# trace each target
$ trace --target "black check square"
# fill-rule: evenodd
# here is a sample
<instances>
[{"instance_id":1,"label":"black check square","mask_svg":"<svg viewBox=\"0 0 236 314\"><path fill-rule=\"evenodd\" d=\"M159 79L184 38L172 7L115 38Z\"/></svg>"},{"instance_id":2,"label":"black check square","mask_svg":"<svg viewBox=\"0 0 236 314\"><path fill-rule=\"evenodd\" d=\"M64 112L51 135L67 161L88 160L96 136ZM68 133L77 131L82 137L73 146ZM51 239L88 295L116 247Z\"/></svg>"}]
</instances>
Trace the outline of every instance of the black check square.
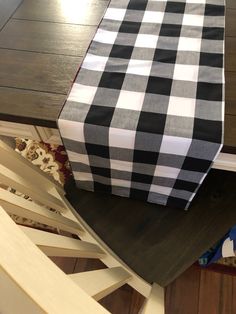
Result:
<instances>
[{"instance_id":1,"label":"black check square","mask_svg":"<svg viewBox=\"0 0 236 314\"><path fill-rule=\"evenodd\" d=\"M179 13L183 14L185 10L185 3L180 3L172 1L167 1L166 8L165 7L165 12L172 13Z\"/></svg>"},{"instance_id":2,"label":"black check square","mask_svg":"<svg viewBox=\"0 0 236 314\"><path fill-rule=\"evenodd\" d=\"M95 167L91 166L90 169L91 167L91 172L95 175L97 175L109 178L111 177L111 172L109 168Z\"/></svg>"},{"instance_id":3,"label":"black check square","mask_svg":"<svg viewBox=\"0 0 236 314\"><path fill-rule=\"evenodd\" d=\"M205 7L205 15L208 16L224 16L225 9L224 6L211 4L206 4Z\"/></svg>"},{"instance_id":4,"label":"black check square","mask_svg":"<svg viewBox=\"0 0 236 314\"><path fill-rule=\"evenodd\" d=\"M109 151L109 147L103 145L99 145L95 144L85 143L86 148L88 155L92 155L97 156L104 158L109 159L110 156Z\"/></svg>"},{"instance_id":5,"label":"black check square","mask_svg":"<svg viewBox=\"0 0 236 314\"><path fill-rule=\"evenodd\" d=\"M132 175L131 181L132 180L134 182L138 182L147 184L151 184L153 180L153 176L137 173L133 172Z\"/></svg>"},{"instance_id":6,"label":"black check square","mask_svg":"<svg viewBox=\"0 0 236 314\"><path fill-rule=\"evenodd\" d=\"M156 165L158 159L159 153L157 152L146 151L138 150L135 149L134 151L133 158L133 162L136 163L147 163L151 164Z\"/></svg>"},{"instance_id":7,"label":"black check square","mask_svg":"<svg viewBox=\"0 0 236 314\"><path fill-rule=\"evenodd\" d=\"M169 63L170 63L174 64L176 61L177 51L175 50L160 49L156 49L154 55L153 60L158 62Z\"/></svg>"},{"instance_id":8,"label":"black check square","mask_svg":"<svg viewBox=\"0 0 236 314\"><path fill-rule=\"evenodd\" d=\"M129 46L119 45L115 44L115 46L114 44L110 53L110 57L115 58L130 59L134 48L133 46Z\"/></svg>"},{"instance_id":9,"label":"black check square","mask_svg":"<svg viewBox=\"0 0 236 314\"><path fill-rule=\"evenodd\" d=\"M99 83L99 87L101 87L113 89L121 89L124 81L125 75L125 73L111 72L103 72Z\"/></svg>"},{"instance_id":10,"label":"black check square","mask_svg":"<svg viewBox=\"0 0 236 314\"><path fill-rule=\"evenodd\" d=\"M139 32L140 26L141 28L141 23L139 22L133 22L127 21L123 21L119 29L119 32L122 33L129 33L138 34Z\"/></svg>"},{"instance_id":11,"label":"black check square","mask_svg":"<svg viewBox=\"0 0 236 314\"><path fill-rule=\"evenodd\" d=\"M188 204L188 200L183 199L175 197L170 196L167 201L166 206L169 206L175 208L186 208L186 207Z\"/></svg>"},{"instance_id":12,"label":"black check square","mask_svg":"<svg viewBox=\"0 0 236 314\"><path fill-rule=\"evenodd\" d=\"M164 132L165 127L166 115L152 112L147 112L141 111L139 118L139 121L137 127L137 131L150 133L159 134L163 134Z\"/></svg>"},{"instance_id":13,"label":"black check square","mask_svg":"<svg viewBox=\"0 0 236 314\"><path fill-rule=\"evenodd\" d=\"M201 52L200 55L200 65L206 66L217 67L222 68L223 66L223 54L215 53L211 53Z\"/></svg>"},{"instance_id":14,"label":"black check square","mask_svg":"<svg viewBox=\"0 0 236 314\"><path fill-rule=\"evenodd\" d=\"M143 10L143 11L145 10L147 5L147 1L145 0L130 0L128 5L127 8L129 10Z\"/></svg>"},{"instance_id":15,"label":"black check square","mask_svg":"<svg viewBox=\"0 0 236 314\"><path fill-rule=\"evenodd\" d=\"M203 27L202 33L202 37L203 39L216 40L223 40L224 38L224 28L218 27Z\"/></svg>"},{"instance_id":16,"label":"black check square","mask_svg":"<svg viewBox=\"0 0 236 314\"><path fill-rule=\"evenodd\" d=\"M192 171L203 172L207 172L209 168L211 165L212 161L208 160L200 159L187 156L186 157L183 164L182 169Z\"/></svg>"},{"instance_id":17,"label":"black check square","mask_svg":"<svg viewBox=\"0 0 236 314\"><path fill-rule=\"evenodd\" d=\"M191 192L196 192L194 191L198 188L198 184L193 182L186 181L178 179L177 179L173 187L175 189L179 190L183 190Z\"/></svg>"},{"instance_id":18,"label":"black check square","mask_svg":"<svg viewBox=\"0 0 236 314\"><path fill-rule=\"evenodd\" d=\"M221 143L222 139L222 122L220 121L207 120L195 118L194 121L194 125L193 134L192 138L194 139L211 142L214 143Z\"/></svg>"},{"instance_id":19,"label":"black check square","mask_svg":"<svg viewBox=\"0 0 236 314\"><path fill-rule=\"evenodd\" d=\"M92 105L90 108L85 120L85 124L86 123L94 125L100 125L109 127L111 123L111 121L113 117L114 111L115 109L111 107L99 106ZM101 123L102 121L102 125Z\"/></svg>"},{"instance_id":20,"label":"black check square","mask_svg":"<svg viewBox=\"0 0 236 314\"><path fill-rule=\"evenodd\" d=\"M175 24L162 24L161 28L160 33L159 35L161 36L176 37L180 37L181 29L181 25Z\"/></svg>"},{"instance_id":21,"label":"black check square","mask_svg":"<svg viewBox=\"0 0 236 314\"><path fill-rule=\"evenodd\" d=\"M157 94L169 96L171 91L172 81L172 79L155 77L156 76L150 76L148 82L146 90L147 93Z\"/></svg>"},{"instance_id":22,"label":"black check square","mask_svg":"<svg viewBox=\"0 0 236 314\"><path fill-rule=\"evenodd\" d=\"M222 96L223 88L222 84L217 83L199 82L197 84L197 99L207 100L212 101L222 101Z\"/></svg>"}]
</instances>

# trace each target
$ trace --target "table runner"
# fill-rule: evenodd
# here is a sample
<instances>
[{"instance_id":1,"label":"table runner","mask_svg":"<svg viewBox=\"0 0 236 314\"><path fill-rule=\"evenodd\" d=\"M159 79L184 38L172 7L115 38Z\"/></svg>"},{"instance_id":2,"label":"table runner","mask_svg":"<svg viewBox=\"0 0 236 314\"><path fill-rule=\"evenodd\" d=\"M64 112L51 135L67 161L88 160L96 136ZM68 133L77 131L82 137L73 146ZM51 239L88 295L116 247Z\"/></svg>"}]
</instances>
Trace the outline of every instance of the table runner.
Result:
<instances>
[{"instance_id":1,"label":"table runner","mask_svg":"<svg viewBox=\"0 0 236 314\"><path fill-rule=\"evenodd\" d=\"M158 0L112 0L97 31L79 71L58 121L59 129L70 160L74 177L79 188L94 191L100 191L166 205L187 208L205 177L222 146L224 111L224 35L225 11L224 0L180 0L176 1Z\"/></svg>"}]
</instances>

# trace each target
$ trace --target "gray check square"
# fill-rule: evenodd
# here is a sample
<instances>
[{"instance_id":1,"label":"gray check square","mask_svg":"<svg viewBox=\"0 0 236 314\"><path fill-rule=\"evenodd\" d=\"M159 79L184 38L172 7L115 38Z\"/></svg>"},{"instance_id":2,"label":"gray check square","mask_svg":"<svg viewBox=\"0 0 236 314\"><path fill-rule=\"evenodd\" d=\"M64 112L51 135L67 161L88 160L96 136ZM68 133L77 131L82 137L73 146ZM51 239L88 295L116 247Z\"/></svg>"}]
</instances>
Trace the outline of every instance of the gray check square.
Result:
<instances>
[{"instance_id":1,"label":"gray check square","mask_svg":"<svg viewBox=\"0 0 236 314\"><path fill-rule=\"evenodd\" d=\"M174 80L172 83L171 96L174 96L186 98L193 98L193 100L196 96L197 86L196 82L178 80Z\"/></svg>"},{"instance_id":2,"label":"gray check square","mask_svg":"<svg viewBox=\"0 0 236 314\"><path fill-rule=\"evenodd\" d=\"M97 103L95 104L98 105L110 107L115 107L117 101L119 97L120 92L119 90L115 90L104 88L98 88L94 98L93 103Z\"/></svg>"},{"instance_id":3,"label":"gray check square","mask_svg":"<svg viewBox=\"0 0 236 314\"><path fill-rule=\"evenodd\" d=\"M139 116L139 111L130 110L126 109L116 108L114 112L113 117L111 123L111 127L128 130L136 130Z\"/></svg>"}]
</instances>

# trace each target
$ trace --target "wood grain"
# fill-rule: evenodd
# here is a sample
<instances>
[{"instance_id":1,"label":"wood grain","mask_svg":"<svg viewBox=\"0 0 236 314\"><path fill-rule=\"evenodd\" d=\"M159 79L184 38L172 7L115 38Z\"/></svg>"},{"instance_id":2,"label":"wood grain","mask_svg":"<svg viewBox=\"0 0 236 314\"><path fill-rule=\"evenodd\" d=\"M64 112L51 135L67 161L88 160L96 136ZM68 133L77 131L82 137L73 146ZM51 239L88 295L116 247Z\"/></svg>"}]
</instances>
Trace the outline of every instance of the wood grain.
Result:
<instances>
[{"instance_id":1,"label":"wood grain","mask_svg":"<svg viewBox=\"0 0 236 314\"><path fill-rule=\"evenodd\" d=\"M199 268L191 267L169 285L168 285L166 289L165 302L165 306L166 314L190 314L188 313L194 314L198 314L199 291L200 285L200 276L201 272Z\"/></svg>"},{"instance_id":2,"label":"wood grain","mask_svg":"<svg viewBox=\"0 0 236 314\"><path fill-rule=\"evenodd\" d=\"M81 57L63 56L37 53L13 50L0 49L0 86L7 87L12 87L31 90L63 94L67 94L75 76L81 61Z\"/></svg>"},{"instance_id":3,"label":"wood grain","mask_svg":"<svg viewBox=\"0 0 236 314\"><path fill-rule=\"evenodd\" d=\"M225 118L225 130L224 139L224 143L226 146L235 147L236 147L236 116L234 115L226 115Z\"/></svg>"},{"instance_id":4,"label":"wood grain","mask_svg":"<svg viewBox=\"0 0 236 314\"><path fill-rule=\"evenodd\" d=\"M236 9L236 4L235 0L226 0L226 4L227 8L231 8Z\"/></svg>"},{"instance_id":5,"label":"wood grain","mask_svg":"<svg viewBox=\"0 0 236 314\"><path fill-rule=\"evenodd\" d=\"M33 51L39 52L61 54L77 56L84 56L97 28L93 26L86 26L66 24L50 23L45 22L45 23L33 21L17 20L11 19L0 33L0 47L13 49Z\"/></svg>"},{"instance_id":6,"label":"wood grain","mask_svg":"<svg viewBox=\"0 0 236 314\"><path fill-rule=\"evenodd\" d=\"M97 26L100 21L103 14L108 4L108 0L49 0L51 1L46 0L34 1L32 6L32 0L25 0L24 2L14 15L14 18L34 20L47 21L61 23L68 23L89 25L93 25Z\"/></svg>"},{"instance_id":7,"label":"wood grain","mask_svg":"<svg viewBox=\"0 0 236 314\"><path fill-rule=\"evenodd\" d=\"M0 30L2 29L5 24L12 15L19 5L21 4L22 0L10 0L4 1L6 0L0 0Z\"/></svg>"},{"instance_id":8,"label":"wood grain","mask_svg":"<svg viewBox=\"0 0 236 314\"><path fill-rule=\"evenodd\" d=\"M236 9L234 8L227 8L227 5L226 7L226 25L225 32L226 36L228 36L235 37L236 33L236 26L235 22L236 14Z\"/></svg>"},{"instance_id":9,"label":"wood grain","mask_svg":"<svg viewBox=\"0 0 236 314\"><path fill-rule=\"evenodd\" d=\"M199 314L207 314L211 313L218 314L223 314L236 313L236 302L234 301L235 297L234 295L236 286L236 278L232 276L224 275L217 273L213 272L201 271L201 277L199 297Z\"/></svg>"},{"instance_id":10,"label":"wood grain","mask_svg":"<svg viewBox=\"0 0 236 314\"><path fill-rule=\"evenodd\" d=\"M56 120L59 115L61 109L66 99L66 95L24 90L13 88L8 88L0 87L0 120L12 121L16 121L19 123L25 123L52 128L57 128Z\"/></svg>"},{"instance_id":11,"label":"wood grain","mask_svg":"<svg viewBox=\"0 0 236 314\"><path fill-rule=\"evenodd\" d=\"M230 227L236 223L236 212L234 211L236 183L236 173L226 172L218 170L212 170L201 187L189 210L185 211L168 207L164 207L135 200L89 192L76 189L72 185L67 187L68 197L81 216L112 249L120 257L135 271L142 277L150 283L155 282L165 287L197 260L199 256L224 235Z\"/></svg>"}]
</instances>

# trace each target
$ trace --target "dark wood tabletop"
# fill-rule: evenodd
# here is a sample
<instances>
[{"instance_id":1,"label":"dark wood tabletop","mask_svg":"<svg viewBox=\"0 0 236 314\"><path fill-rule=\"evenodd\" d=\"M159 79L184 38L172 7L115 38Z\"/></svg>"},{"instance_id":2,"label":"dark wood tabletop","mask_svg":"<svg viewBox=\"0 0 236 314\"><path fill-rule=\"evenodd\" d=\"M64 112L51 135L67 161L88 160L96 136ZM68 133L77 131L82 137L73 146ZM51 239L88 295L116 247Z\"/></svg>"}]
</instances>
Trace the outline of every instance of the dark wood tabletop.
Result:
<instances>
[{"instance_id":1,"label":"dark wood tabletop","mask_svg":"<svg viewBox=\"0 0 236 314\"><path fill-rule=\"evenodd\" d=\"M56 122L77 71L92 38L108 4L108 0L39 0L0 0L0 120L44 126L53 128L57 127ZM227 0L226 19L226 47L225 51L226 87L225 140L224 138L225 149L236 153L236 40L236 0Z\"/></svg>"}]
</instances>

